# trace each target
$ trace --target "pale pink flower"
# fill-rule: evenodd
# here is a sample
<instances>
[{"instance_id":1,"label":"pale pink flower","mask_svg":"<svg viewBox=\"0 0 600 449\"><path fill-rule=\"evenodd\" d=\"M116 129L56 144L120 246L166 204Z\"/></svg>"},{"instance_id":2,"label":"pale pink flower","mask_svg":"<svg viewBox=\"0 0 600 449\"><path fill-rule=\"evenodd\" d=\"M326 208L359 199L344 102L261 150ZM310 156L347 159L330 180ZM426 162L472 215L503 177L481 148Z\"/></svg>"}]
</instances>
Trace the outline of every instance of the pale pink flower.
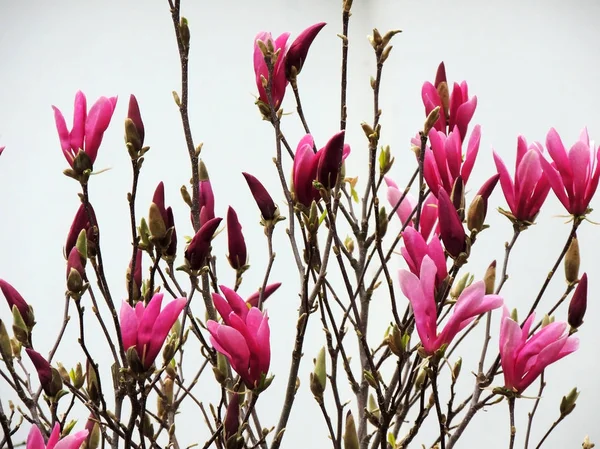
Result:
<instances>
[{"instance_id":1,"label":"pale pink flower","mask_svg":"<svg viewBox=\"0 0 600 449\"><path fill-rule=\"evenodd\" d=\"M501 363L505 381L505 387L515 391L521 393L551 364L573 352L578 348L579 342L577 338L569 336L567 323L561 322L552 322L528 338L535 315L531 314L522 327L510 317L508 310L505 307L500 330L500 349Z\"/></svg>"},{"instance_id":2,"label":"pale pink flower","mask_svg":"<svg viewBox=\"0 0 600 449\"><path fill-rule=\"evenodd\" d=\"M451 314L442 331L438 335L437 322L437 305L435 301L435 286L437 269L434 261L426 254L422 259L419 277L407 270L400 270L399 274L401 290L411 303L415 319L416 328L425 352L431 355L444 346L450 344L454 337L480 315L491 310L498 308L502 305L502 298L497 295L485 295L485 286L483 281L475 282L463 290L456 303Z\"/></svg>"}]
</instances>

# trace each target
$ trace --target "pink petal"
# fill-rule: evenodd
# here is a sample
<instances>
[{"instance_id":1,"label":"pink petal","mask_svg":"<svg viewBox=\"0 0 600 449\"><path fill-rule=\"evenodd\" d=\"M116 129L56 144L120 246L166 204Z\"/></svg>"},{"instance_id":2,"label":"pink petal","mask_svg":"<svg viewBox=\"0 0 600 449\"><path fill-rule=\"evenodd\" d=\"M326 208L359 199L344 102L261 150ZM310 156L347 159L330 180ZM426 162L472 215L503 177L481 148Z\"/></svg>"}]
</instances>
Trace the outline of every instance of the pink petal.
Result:
<instances>
[{"instance_id":1,"label":"pink petal","mask_svg":"<svg viewBox=\"0 0 600 449\"><path fill-rule=\"evenodd\" d=\"M218 286L224 294L226 299L234 313L240 317L244 322L248 313L248 308L245 301L233 290L223 285Z\"/></svg>"},{"instance_id":2,"label":"pink petal","mask_svg":"<svg viewBox=\"0 0 600 449\"><path fill-rule=\"evenodd\" d=\"M541 166L539 153L535 150L532 149L527 152L522 159L517 169L515 176L515 194L518 202L517 205L517 211L521 212L526 210L528 204L532 194L538 181L543 175L543 170Z\"/></svg>"},{"instance_id":3,"label":"pink petal","mask_svg":"<svg viewBox=\"0 0 600 449\"><path fill-rule=\"evenodd\" d=\"M480 144L481 134L481 129L480 125L476 125L473 130L469 139L466 153L465 160L462 167L461 174L466 185L469 178L473 168L478 152Z\"/></svg>"},{"instance_id":4,"label":"pink petal","mask_svg":"<svg viewBox=\"0 0 600 449\"><path fill-rule=\"evenodd\" d=\"M111 120L116 103L116 97L107 98L101 96L91 108L87 117L85 127L85 151L88 155L93 163L95 159L104 134Z\"/></svg>"},{"instance_id":5,"label":"pink petal","mask_svg":"<svg viewBox=\"0 0 600 449\"><path fill-rule=\"evenodd\" d=\"M434 156L431 150L426 150L424 160L424 177L427 184L433 194L437 197L439 191L439 187L443 184Z\"/></svg>"},{"instance_id":6,"label":"pink petal","mask_svg":"<svg viewBox=\"0 0 600 449\"><path fill-rule=\"evenodd\" d=\"M590 148L580 141L578 141L573 145L568 154L570 166L573 174L573 200L575 200L577 211L583 213L588 206L582 204L585 197L585 193L590 176Z\"/></svg>"},{"instance_id":7,"label":"pink petal","mask_svg":"<svg viewBox=\"0 0 600 449\"><path fill-rule=\"evenodd\" d=\"M473 96L472 98L464 103L458 108L455 123L459 130L462 139L464 139L467 133L468 125L472 118L474 114L477 104L477 97Z\"/></svg>"},{"instance_id":8,"label":"pink petal","mask_svg":"<svg viewBox=\"0 0 600 449\"><path fill-rule=\"evenodd\" d=\"M78 91L76 94L74 105L73 126L70 135L70 146L75 153L79 150L84 150L84 143L85 129L87 109L86 98L82 91Z\"/></svg>"},{"instance_id":9,"label":"pink petal","mask_svg":"<svg viewBox=\"0 0 600 449\"><path fill-rule=\"evenodd\" d=\"M152 336L145 354L144 363L147 368L152 365L172 327L177 320L181 312L185 308L187 301L185 298L179 298L170 302L164 308L157 318L152 329Z\"/></svg>"},{"instance_id":10,"label":"pink petal","mask_svg":"<svg viewBox=\"0 0 600 449\"><path fill-rule=\"evenodd\" d=\"M567 192L570 192L573 177L567 153L559 135L555 129L551 128L547 135L546 142L546 146L551 157L555 163L557 169L560 174L567 189Z\"/></svg>"},{"instance_id":11,"label":"pink petal","mask_svg":"<svg viewBox=\"0 0 600 449\"><path fill-rule=\"evenodd\" d=\"M143 358L144 347L148 345L153 339L153 328L160 313L164 293L156 293L151 299L146 308L138 324L137 348L140 358Z\"/></svg>"},{"instance_id":12,"label":"pink petal","mask_svg":"<svg viewBox=\"0 0 600 449\"><path fill-rule=\"evenodd\" d=\"M513 190L514 188L512 179L502 159L501 159L494 150L493 156L497 171L500 176L500 183L506 200L508 204L509 209L514 213L516 213L516 207Z\"/></svg>"},{"instance_id":13,"label":"pink petal","mask_svg":"<svg viewBox=\"0 0 600 449\"><path fill-rule=\"evenodd\" d=\"M565 191L563 180L560 176L559 172L543 157L540 157L540 161L547 179L552 189L559 200L563 205L567 211L571 212L571 207L569 199Z\"/></svg>"},{"instance_id":14,"label":"pink petal","mask_svg":"<svg viewBox=\"0 0 600 449\"><path fill-rule=\"evenodd\" d=\"M136 346L137 342L138 319L134 310L126 301L123 301L120 310L120 323L121 335L123 346L126 350L131 347Z\"/></svg>"},{"instance_id":15,"label":"pink petal","mask_svg":"<svg viewBox=\"0 0 600 449\"><path fill-rule=\"evenodd\" d=\"M88 435L88 430L83 430L72 434L68 435L57 443L54 449L79 449L83 442L87 439Z\"/></svg>"},{"instance_id":16,"label":"pink petal","mask_svg":"<svg viewBox=\"0 0 600 449\"><path fill-rule=\"evenodd\" d=\"M213 302L217 310L225 323L225 324L229 324L229 317L233 310L228 302L220 295L214 292L212 295Z\"/></svg>"}]
</instances>

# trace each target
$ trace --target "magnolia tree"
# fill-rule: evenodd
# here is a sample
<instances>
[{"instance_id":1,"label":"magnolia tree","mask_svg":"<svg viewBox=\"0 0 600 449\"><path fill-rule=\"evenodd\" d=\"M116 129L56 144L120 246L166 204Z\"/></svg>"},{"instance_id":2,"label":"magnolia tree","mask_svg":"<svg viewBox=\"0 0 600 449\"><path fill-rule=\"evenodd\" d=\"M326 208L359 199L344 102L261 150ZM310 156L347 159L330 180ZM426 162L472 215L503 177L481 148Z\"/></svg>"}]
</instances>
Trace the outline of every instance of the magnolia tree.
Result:
<instances>
[{"instance_id":1,"label":"magnolia tree","mask_svg":"<svg viewBox=\"0 0 600 449\"><path fill-rule=\"evenodd\" d=\"M0 400L1 447L19 447L27 431L26 448L181 448L184 427L206 425L192 443L198 447L275 449L293 444L285 435L297 395L313 395L321 414L301 417L306 425L322 419L328 432L319 447L362 448L455 447L476 414L492 407L505 407L509 420L505 444L511 449L519 432L527 447L541 447L554 429L574 410L579 392L575 388L563 397L554 422L537 442L530 433L546 384L543 373L555 363L567 371L574 368L560 360L578 349L576 334L586 312L587 276L580 269L577 229L585 222L600 175L598 152L584 128L576 142L566 148L556 130L549 130L545 144L517 139L514 171L494 152L496 172L483 185L467 187L479 152L481 129L474 121L478 97L469 94L467 82L449 84L443 62L433 81L422 84L423 126L411 141L414 156L403 156L402 164L415 166L412 178L402 181L387 176L395 160L380 138L380 90L382 75L397 29L381 34L376 28L369 38L375 57L372 121L362 124L365 141L346 142L348 35L352 0L342 3L340 126L323 145L314 141L302 108L299 81L310 47L326 23L311 25L292 40L287 32L274 39L269 32L259 32L253 44L258 109L265 123L273 129L274 147L271 155L257 156L274 162L273 175L279 179L285 200L279 205L255 175L242 173L257 204L256 216L242 217L230 206L225 217L215 216L215 202L208 170L200 158L203 148L192 140L188 107L188 68L190 29L177 0L169 0L181 65L181 88L172 94L181 117L191 169L191 182L179 191L190 210L176 223L172 207L166 204L165 186L159 179L150 205L136 202L144 159L150 156L138 100L131 94L125 125L125 145L132 162L132 186L129 194L131 255L125 285L109 285L103 261L102 228L93 207L94 166L105 132L114 117L117 97L101 97L88 109L85 94L76 92L71 130L60 108L53 106L59 144L69 166L63 173L73 179L73 201L80 204L66 238L66 303L63 324L57 335L37 335L34 301L24 299L11 279L0 279L0 287L7 303L0 322L1 391L14 390L14 400ZM570 216L571 229L536 296L512 311L504 304L503 287L509 278L510 252L535 221L549 194L555 194ZM268 305L281 284L270 275L277 258L272 244L275 233L286 234L293 262L289 270L297 274L296 297L288 301L298 308L289 369L283 373L270 370L272 336L269 327ZM482 279L467 273L481 233L490 233L485 218L497 205L487 204L493 189L501 189L506 201L497 208L512 226L513 236L504 246L504 259L490 262ZM239 293L249 266L245 234L264 237L269 259L251 268L262 277L262 287L246 298ZM65 367L56 357L68 325L78 327L78 364ZM461 343L476 328L483 335L478 363L462 367ZM279 419L266 423L257 405L275 380L285 384L283 397L269 398L268 408L277 411ZM565 276L566 291L548 310L537 310L552 278ZM104 339L112 364L99 364L86 332L93 321L102 329L93 339ZM364 173L347 173L344 162L359 148L369 154ZM388 306L388 322L376 323L368 318L373 297ZM322 348L304 344L309 321L322 328ZM299 119L306 134L297 143L286 137L286 123ZM225 257L236 277L232 286L220 282ZM281 107L285 95L294 95L297 113L287 115ZM301 364L311 364L307 354L314 356L314 370L307 380L298 377ZM216 239L227 240L227 255L211 250ZM54 339L50 353L40 352L37 342ZM524 422L514 422L517 408L530 410ZM177 241L188 232L184 254L177 253ZM407 267L396 272L390 264L402 259ZM262 230L250 227L259 214ZM186 403L197 411L180 413ZM568 314L558 307L568 300ZM594 447L586 437L583 447Z\"/></svg>"}]
</instances>

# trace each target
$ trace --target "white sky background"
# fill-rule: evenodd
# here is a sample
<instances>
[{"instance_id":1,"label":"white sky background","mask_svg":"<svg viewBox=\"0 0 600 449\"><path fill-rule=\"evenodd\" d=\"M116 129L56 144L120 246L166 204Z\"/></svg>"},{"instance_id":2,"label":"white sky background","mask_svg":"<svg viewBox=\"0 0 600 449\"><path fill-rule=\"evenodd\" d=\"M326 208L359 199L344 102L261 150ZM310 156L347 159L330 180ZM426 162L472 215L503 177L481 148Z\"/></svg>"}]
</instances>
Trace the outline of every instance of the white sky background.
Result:
<instances>
[{"instance_id":1,"label":"white sky background","mask_svg":"<svg viewBox=\"0 0 600 449\"><path fill-rule=\"evenodd\" d=\"M13 284L34 307L38 323L33 334L37 350L47 354L62 319L65 265L62 253L65 237L78 204L78 184L60 173L67 165L60 148L50 104L58 106L71 124L73 97L79 88L87 94L89 107L101 95L120 97L94 167L112 169L91 179L90 194L99 220L108 278L116 298L125 296L124 276L130 253L130 233L126 193L130 187L130 163L122 138L129 93L137 94L146 128L146 143L152 147L142 170L138 199L138 218L146 214L155 186L164 180L168 205L173 205L182 255L184 235L193 234L186 207L177 191L190 177L180 118L170 92L180 89L178 56L167 1L0 1L0 144L7 147L0 159L0 276ZM481 151L469 185L472 192L495 171L490 149L493 145L513 171L517 134L543 142L550 126L556 127L567 146L574 142L583 126L588 125L592 139L600 140L598 53L600 4L590 1L504 2L380 1L355 0L350 28L348 141L353 149L346 171L364 182L368 144L358 124L373 121L369 77L375 73L374 57L366 37L375 26L382 32L398 28L405 32L394 38L394 49L384 69L381 99L382 144L390 144L397 161L391 174L403 186L416 165L407 143L424 122L420 91L423 81L433 81L438 63L445 60L449 82L468 80L470 94L478 95L478 106L471 126L482 124ZM216 214L223 217L230 203L237 211L246 234L252 268L246 275L241 292L248 295L261 283L267 258L265 240L258 222L258 213L240 172L248 170L264 182L282 208L284 204L273 164L274 140L271 126L260 119L253 97L256 93L252 63L252 40L258 31L292 32L292 39L307 26L322 20L329 23L317 37L299 81L305 112L319 148L339 127L340 4L336 1L203 2L183 0L183 15L189 19L192 38L190 57L190 113L195 142L204 142L203 154L216 196ZM560 398L576 385L582 392L577 408L550 438L546 447L578 447L586 433L597 440L597 406L600 396L597 382L598 298L596 253L600 248L597 226L584 222L579 233L583 269L591 277L587 320L580 332L581 350L549 369L549 381L533 432L536 443L557 415ZM510 279L502 292L507 304L525 314L570 231L561 206L552 192L535 226L522 235L511 258ZM297 306L297 279L286 242L283 224L276 226L277 257L271 279L285 285L267 304L271 318L274 384L257 405L265 427L275 426L287 377ZM328 444L322 418L308 388L308 375L322 339L316 315L307 340L300 376L302 383L283 447L324 447ZM467 269L480 277L491 259L502 260L503 244L512 234L510 223L493 209L506 206L498 185L488 215L492 229L481 236ZM508 446L507 412L505 403L477 416L458 446L500 448ZM204 441L207 435L197 407L178 416L178 430L184 441ZM370 339L374 347L390 320L386 299L374 303ZM68 366L83 358L76 342L75 315L58 358ZM477 338L466 344L461 389L470 392L472 363L481 348ZM232 286L234 275L225 260L225 233L215 243L221 283ZM303 133L295 113L284 118L283 129L294 148ZM564 291L562 270L551 284L541 310L546 310ZM518 442L524 437L526 413L534 401L518 400ZM432 444L435 426L416 437L414 445ZM88 335L100 360L104 348L91 327ZM294 111L291 89L282 107ZM0 316L9 321L8 308L0 305ZM557 314L557 319L567 319L565 306ZM214 387L211 373L207 373L207 389ZM393 270L402 265L397 257L392 263ZM10 395L2 383L1 397ZM598 197L591 205L600 211ZM598 211L589 218L600 222ZM526 393L535 395L536 383Z\"/></svg>"}]
</instances>

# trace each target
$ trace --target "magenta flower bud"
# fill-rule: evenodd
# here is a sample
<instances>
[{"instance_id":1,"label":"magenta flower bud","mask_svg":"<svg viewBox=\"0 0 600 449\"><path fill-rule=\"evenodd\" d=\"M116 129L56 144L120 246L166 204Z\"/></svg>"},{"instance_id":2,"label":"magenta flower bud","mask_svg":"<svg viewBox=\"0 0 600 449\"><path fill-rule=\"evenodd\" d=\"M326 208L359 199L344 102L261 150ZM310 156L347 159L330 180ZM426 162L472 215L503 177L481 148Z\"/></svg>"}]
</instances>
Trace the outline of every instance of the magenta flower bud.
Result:
<instances>
[{"instance_id":1,"label":"magenta flower bud","mask_svg":"<svg viewBox=\"0 0 600 449\"><path fill-rule=\"evenodd\" d=\"M308 133L300 141L297 147L293 164L292 174L293 182L293 189L295 200L308 208L313 201L318 201L320 197L319 191L313 187L313 182L317 176L317 169L322 152L314 153L313 149L314 145L313 137Z\"/></svg>"},{"instance_id":2,"label":"magenta flower bud","mask_svg":"<svg viewBox=\"0 0 600 449\"><path fill-rule=\"evenodd\" d=\"M447 83L447 78L446 76L445 65L443 61L439 64L436 74L435 82L435 86L436 88L442 83Z\"/></svg>"},{"instance_id":3,"label":"magenta flower bud","mask_svg":"<svg viewBox=\"0 0 600 449\"><path fill-rule=\"evenodd\" d=\"M227 440L236 434L239 430L240 408L239 394L235 391L231 396L230 401L228 405L224 423L225 433L225 439Z\"/></svg>"},{"instance_id":4,"label":"magenta flower bud","mask_svg":"<svg viewBox=\"0 0 600 449\"><path fill-rule=\"evenodd\" d=\"M214 195L211 184L206 167L203 161L199 161L199 198L200 220L200 225L214 218L215 216L215 202Z\"/></svg>"},{"instance_id":5,"label":"magenta flower bud","mask_svg":"<svg viewBox=\"0 0 600 449\"><path fill-rule=\"evenodd\" d=\"M222 219L222 218L217 217L203 224L196 234L193 237L185 251L185 258L189 265L190 269L195 270L199 270L206 265L206 259L210 252L212 238Z\"/></svg>"},{"instance_id":6,"label":"magenta flower bud","mask_svg":"<svg viewBox=\"0 0 600 449\"><path fill-rule=\"evenodd\" d=\"M26 444L26 449L79 449L82 444L86 439L88 435L88 430L83 430L69 435L61 439L60 438L60 423L57 422L54 426L51 434L46 444L39 428L34 424L29 432Z\"/></svg>"},{"instance_id":7,"label":"magenta flower bud","mask_svg":"<svg viewBox=\"0 0 600 449\"><path fill-rule=\"evenodd\" d=\"M157 186L154 193L152 202L157 206L159 210L164 223L167 224L168 218L165 206L164 184L161 180Z\"/></svg>"},{"instance_id":8,"label":"magenta flower bud","mask_svg":"<svg viewBox=\"0 0 600 449\"><path fill-rule=\"evenodd\" d=\"M479 190L477 194L483 198L484 202L484 212L487 213L488 200L498 182L500 174L494 175L485 182Z\"/></svg>"},{"instance_id":9,"label":"magenta flower bud","mask_svg":"<svg viewBox=\"0 0 600 449\"><path fill-rule=\"evenodd\" d=\"M65 245L65 257L68 257L73 247L75 247L77 240L81 230L85 229L89 240L90 236L91 226L86 209L85 205L81 204L75 215L68 233ZM91 204L87 206L90 208L90 213L94 221L97 222L94 210Z\"/></svg>"},{"instance_id":10,"label":"magenta flower bud","mask_svg":"<svg viewBox=\"0 0 600 449\"><path fill-rule=\"evenodd\" d=\"M156 293L146 306L140 300L133 309L127 302L123 301L120 312L121 336L124 349L134 348L144 369L148 370L153 364L173 325L181 312L185 308L187 300L182 297L169 302L161 312L163 293Z\"/></svg>"},{"instance_id":11,"label":"magenta flower bud","mask_svg":"<svg viewBox=\"0 0 600 449\"><path fill-rule=\"evenodd\" d=\"M35 320L32 312L28 304L17 290L10 284L4 280L0 278L0 288L7 301L8 305L11 310L15 307L17 308L26 325L31 329L35 324Z\"/></svg>"},{"instance_id":12,"label":"magenta flower bud","mask_svg":"<svg viewBox=\"0 0 600 449\"><path fill-rule=\"evenodd\" d=\"M228 259L231 266L234 270L239 270L247 265L247 252L245 240L242 232L242 228L240 224L236 213L233 208L229 207L227 215L228 248L229 252Z\"/></svg>"},{"instance_id":13,"label":"magenta flower bud","mask_svg":"<svg viewBox=\"0 0 600 449\"><path fill-rule=\"evenodd\" d=\"M138 103L135 95L131 94L130 97L127 117L132 121L135 126L140 142L140 146L143 146L144 139L145 135L145 131Z\"/></svg>"},{"instance_id":14,"label":"magenta flower bud","mask_svg":"<svg viewBox=\"0 0 600 449\"><path fill-rule=\"evenodd\" d=\"M266 221L276 218L275 216L277 208L272 198L259 180L250 174L244 172L242 173L261 212L262 218Z\"/></svg>"},{"instance_id":15,"label":"magenta flower bud","mask_svg":"<svg viewBox=\"0 0 600 449\"><path fill-rule=\"evenodd\" d=\"M571 327L576 329L582 325L587 306L587 294L588 288L587 275L585 272L580 279L569 305L568 314L568 322Z\"/></svg>"},{"instance_id":16,"label":"magenta flower bud","mask_svg":"<svg viewBox=\"0 0 600 449\"><path fill-rule=\"evenodd\" d=\"M281 285L279 281L278 283L269 284L265 288L262 300L263 300L263 304ZM261 291L258 290L246 299L246 303L252 307L258 307L259 300Z\"/></svg>"},{"instance_id":17,"label":"magenta flower bud","mask_svg":"<svg viewBox=\"0 0 600 449\"><path fill-rule=\"evenodd\" d=\"M96 158L104 133L108 126L112 117L117 100L117 97L100 97L88 112L87 109L86 96L80 91L78 91L75 98L72 130L68 131L64 117L59 109L53 106L56 125L62 150L67 160L72 168L75 157L80 150L85 152L93 165Z\"/></svg>"},{"instance_id":18,"label":"magenta flower bud","mask_svg":"<svg viewBox=\"0 0 600 449\"><path fill-rule=\"evenodd\" d=\"M52 370L50 365L46 359L40 354L34 350L26 347L26 351L34 366L38 375L42 388L46 391L50 386L52 379Z\"/></svg>"},{"instance_id":19,"label":"magenta flower bud","mask_svg":"<svg viewBox=\"0 0 600 449\"><path fill-rule=\"evenodd\" d=\"M446 250L453 258L458 257L465 249L466 237L462 223L455 208L452 203L448 195L444 189L440 188L438 196L438 208L440 232L440 236Z\"/></svg>"},{"instance_id":20,"label":"magenta flower bud","mask_svg":"<svg viewBox=\"0 0 600 449\"><path fill-rule=\"evenodd\" d=\"M577 350L579 343L578 339L569 335L566 322L553 322L542 328L536 333L529 337L531 327L535 318L535 314L531 314L522 327L511 318L507 308L505 307L501 324L499 341L501 364L505 382L505 387L520 394L551 364Z\"/></svg>"},{"instance_id":21,"label":"magenta flower bud","mask_svg":"<svg viewBox=\"0 0 600 449\"><path fill-rule=\"evenodd\" d=\"M285 64L285 71L287 79L290 80L300 73L307 56L308 51L314 39L320 31L326 24L325 22L320 22L309 27L302 32L298 36L291 45L286 55ZM294 68L295 73L292 73L293 69Z\"/></svg>"},{"instance_id":22,"label":"magenta flower bud","mask_svg":"<svg viewBox=\"0 0 600 449\"><path fill-rule=\"evenodd\" d=\"M253 58L256 84L259 94L259 100L265 104L269 104L266 90L263 84L263 79L269 81L269 73L267 65L265 61L265 57L257 42L261 41L268 46L270 42L276 52L279 51L277 58L273 65L272 80L270 80L271 84L271 93L274 109L278 110L283 100L288 82L285 71L285 63L287 48L287 43L290 33L283 33L274 42L270 32L263 32L258 33L254 40L254 54Z\"/></svg>"},{"instance_id":23,"label":"magenta flower bud","mask_svg":"<svg viewBox=\"0 0 600 449\"><path fill-rule=\"evenodd\" d=\"M534 142L530 146L522 135L518 139L515 169L514 182L503 161L495 151L493 155L495 163L500 178L500 182L505 198L510 210L510 215L520 222L533 223L548 195L550 188L547 176L543 169L543 146L538 142Z\"/></svg>"},{"instance_id":24,"label":"magenta flower bud","mask_svg":"<svg viewBox=\"0 0 600 449\"><path fill-rule=\"evenodd\" d=\"M327 143L323 149L317 168L317 180L323 185L325 189L330 189L335 186L342 161L344 150L344 141L345 131L342 130L334 135Z\"/></svg>"},{"instance_id":25,"label":"magenta flower bud","mask_svg":"<svg viewBox=\"0 0 600 449\"><path fill-rule=\"evenodd\" d=\"M167 207L166 211L167 213L167 217L166 228L168 229L172 228L173 229L169 246L165 252L166 257L175 257L177 250L177 236L174 219L173 212L171 207Z\"/></svg>"},{"instance_id":26,"label":"magenta flower bud","mask_svg":"<svg viewBox=\"0 0 600 449\"><path fill-rule=\"evenodd\" d=\"M580 216L585 214L592 198L597 189L600 178L600 153L595 145L591 143L586 127L582 130L579 140L572 146L568 154L557 131L553 128L548 132L546 143L548 151L554 162L552 166L544 157L540 158L545 173L554 192L563 205L570 214Z\"/></svg>"},{"instance_id":27,"label":"magenta flower bud","mask_svg":"<svg viewBox=\"0 0 600 449\"><path fill-rule=\"evenodd\" d=\"M67 280L72 269L76 270L82 278L85 276L85 270L84 266L85 260L83 260L81 254L77 248L78 247L73 247L71 250L67 259L67 270L66 274Z\"/></svg>"}]
</instances>

